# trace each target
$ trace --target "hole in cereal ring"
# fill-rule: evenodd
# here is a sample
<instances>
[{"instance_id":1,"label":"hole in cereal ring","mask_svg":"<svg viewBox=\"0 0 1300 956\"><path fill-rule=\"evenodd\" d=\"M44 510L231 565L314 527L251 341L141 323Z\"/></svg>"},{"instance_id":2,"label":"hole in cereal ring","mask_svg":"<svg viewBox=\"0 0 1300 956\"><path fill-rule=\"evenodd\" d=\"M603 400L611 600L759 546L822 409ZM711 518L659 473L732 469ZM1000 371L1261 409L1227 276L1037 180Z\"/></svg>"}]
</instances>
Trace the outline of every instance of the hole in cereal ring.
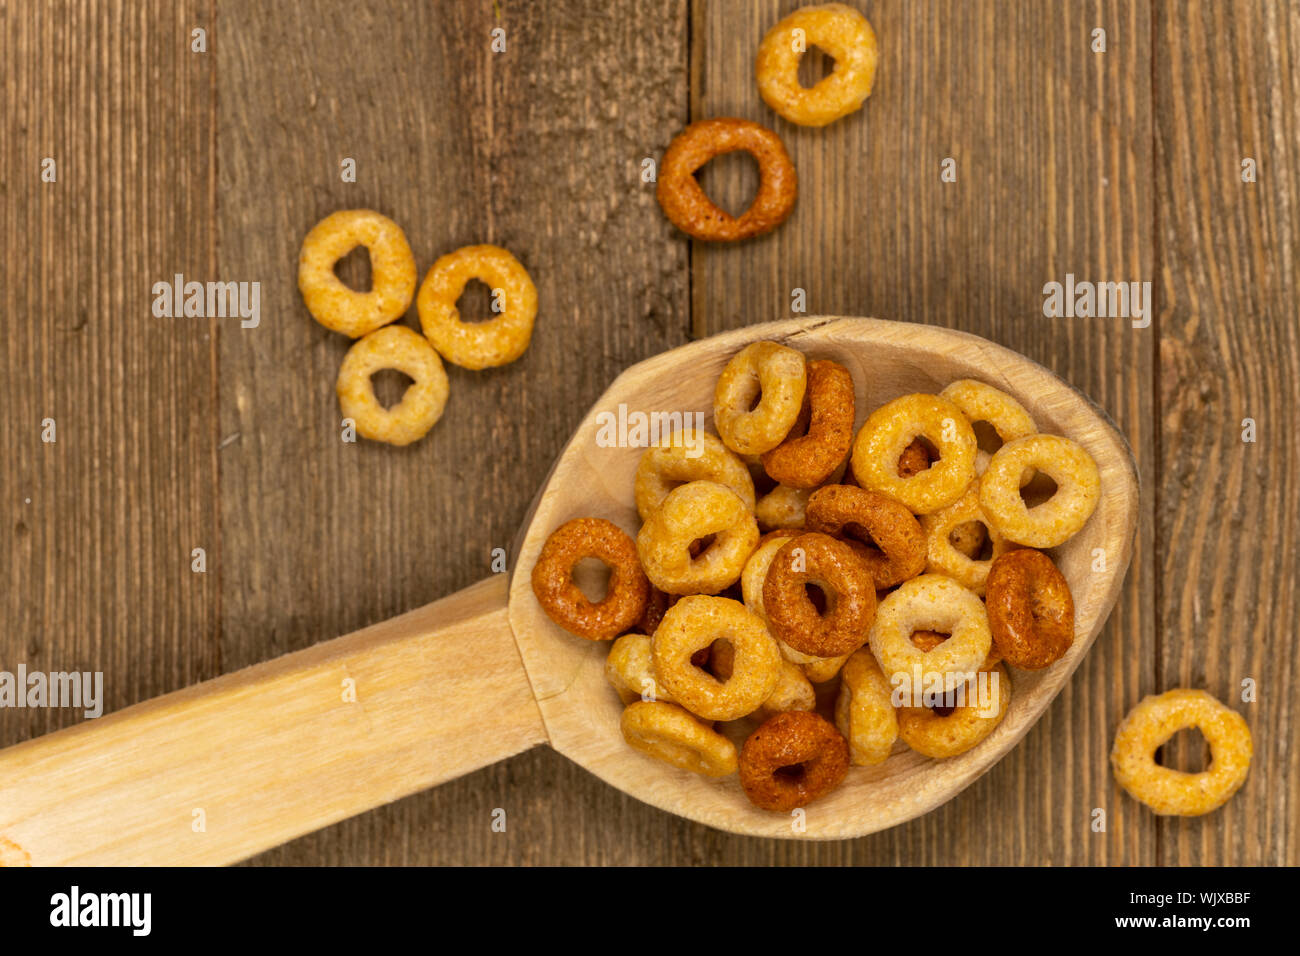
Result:
<instances>
[{"instance_id":1,"label":"hole in cereal ring","mask_svg":"<svg viewBox=\"0 0 1300 956\"><path fill-rule=\"evenodd\" d=\"M793 783L801 782L806 775L806 769L803 763L779 767L773 772L774 777Z\"/></svg>"},{"instance_id":2,"label":"hole in cereal ring","mask_svg":"<svg viewBox=\"0 0 1300 956\"><path fill-rule=\"evenodd\" d=\"M918 435L915 440L920 444L924 451L927 459L932 464L940 459L940 455L937 447L927 438L923 435Z\"/></svg>"},{"instance_id":3,"label":"hole in cereal ring","mask_svg":"<svg viewBox=\"0 0 1300 956\"><path fill-rule=\"evenodd\" d=\"M372 290L372 265L368 248L363 245L358 245L337 261L334 266L334 273L344 285L353 291L364 293Z\"/></svg>"},{"instance_id":4,"label":"hole in cereal ring","mask_svg":"<svg viewBox=\"0 0 1300 956\"><path fill-rule=\"evenodd\" d=\"M828 606L828 599L825 591L816 583L810 582L805 585L805 592L809 600L813 605L819 615L825 614Z\"/></svg>"},{"instance_id":5,"label":"hole in cereal ring","mask_svg":"<svg viewBox=\"0 0 1300 956\"><path fill-rule=\"evenodd\" d=\"M484 282L477 278L470 278L456 304L461 321L467 323L485 322L497 317L502 313L493 311L493 298L491 288ZM502 302L503 310L509 303Z\"/></svg>"},{"instance_id":6,"label":"hole in cereal ring","mask_svg":"<svg viewBox=\"0 0 1300 956\"><path fill-rule=\"evenodd\" d=\"M1056 492L1058 487L1056 482L1043 472L1037 472L1028 484L1019 489L1021 496L1025 503L1027 508L1032 508L1042 504L1050 499Z\"/></svg>"},{"instance_id":7,"label":"hole in cereal ring","mask_svg":"<svg viewBox=\"0 0 1300 956\"><path fill-rule=\"evenodd\" d=\"M393 369L380 369L371 376L371 385L376 399L380 405L387 409L399 404L407 390L414 383L414 379L399 370Z\"/></svg>"},{"instance_id":8,"label":"hole in cereal ring","mask_svg":"<svg viewBox=\"0 0 1300 956\"><path fill-rule=\"evenodd\" d=\"M739 217L749 208L759 188L761 177L758 161L747 150L738 150L717 155L696 171L695 176L702 189L716 206L734 217Z\"/></svg>"},{"instance_id":9,"label":"hole in cereal ring","mask_svg":"<svg viewBox=\"0 0 1300 956\"><path fill-rule=\"evenodd\" d=\"M697 558L706 551L713 544L716 539L716 534L708 534L691 542L689 546L689 552L693 560Z\"/></svg>"},{"instance_id":10,"label":"hole in cereal ring","mask_svg":"<svg viewBox=\"0 0 1300 956\"><path fill-rule=\"evenodd\" d=\"M1199 773L1209 769L1212 762L1209 744L1198 728L1190 727L1179 731L1155 752L1155 762L1161 766L1186 773Z\"/></svg>"},{"instance_id":11,"label":"hole in cereal ring","mask_svg":"<svg viewBox=\"0 0 1300 956\"><path fill-rule=\"evenodd\" d=\"M977 441L978 448L991 454L997 451L1003 443L995 428L988 421L980 420L972 423L972 427Z\"/></svg>"},{"instance_id":12,"label":"hole in cereal ring","mask_svg":"<svg viewBox=\"0 0 1300 956\"><path fill-rule=\"evenodd\" d=\"M800 86L806 89L811 89L824 79L833 73L836 63L833 57L818 47L810 45L800 60L797 77Z\"/></svg>"},{"instance_id":13,"label":"hole in cereal ring","mask_svg":"<svg viewBox=\"0 0 1300 956\"><path fill-rule=\"evenodd\" d=\"M594 557L584 557L575 564L572 573L573 581L586 598L594 604L602 602L608 594L611 570L604 562Z\"/></svg>"}]
</instances>

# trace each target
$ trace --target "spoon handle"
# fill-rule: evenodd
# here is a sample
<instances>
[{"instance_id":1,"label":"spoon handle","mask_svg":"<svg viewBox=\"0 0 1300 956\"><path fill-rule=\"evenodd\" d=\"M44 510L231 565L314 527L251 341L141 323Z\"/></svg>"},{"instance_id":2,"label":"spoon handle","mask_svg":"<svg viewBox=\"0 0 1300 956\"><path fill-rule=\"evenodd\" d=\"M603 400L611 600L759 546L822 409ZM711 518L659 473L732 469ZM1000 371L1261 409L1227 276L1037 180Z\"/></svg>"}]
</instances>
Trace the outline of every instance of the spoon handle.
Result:
<instances>
[{"instance_id":1,"label":"spoon handle","mask_svg":"<svg viewBox=\"0 0 1300 956\"><path fill-rule=\"evenodd\" d=\"M548 739L508 622L506 575L496 575L439 601L377 625L0 751L0 862L39 865L144 865L227 864L520 752Z\"/></svg>"}]
</instances>

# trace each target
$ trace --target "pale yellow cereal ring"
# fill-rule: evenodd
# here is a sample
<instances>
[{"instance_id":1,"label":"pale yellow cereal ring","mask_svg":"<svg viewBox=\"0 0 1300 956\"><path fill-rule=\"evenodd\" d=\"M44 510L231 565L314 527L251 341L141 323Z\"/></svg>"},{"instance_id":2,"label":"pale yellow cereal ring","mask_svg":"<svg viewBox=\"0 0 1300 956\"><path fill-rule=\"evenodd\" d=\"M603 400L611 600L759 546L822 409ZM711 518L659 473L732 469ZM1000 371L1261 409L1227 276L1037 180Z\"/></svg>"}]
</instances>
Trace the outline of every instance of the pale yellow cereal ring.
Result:
<instances>
[{"instance_id":1,"label":"pale yellow cereal ring","mask_svg":"<svg viewBox=\"0 0 1300 956\"><path fill-rule=\"evenodd\" d=\"M885 675L894 686L905 680L913 687L941 679L944 691L951 690L964 683L983 665L993 644L985 607L979 597L950 578L935 574L924 574L905 582L881 601L868 638L868 643ZM911 634L919 630L929 630L952 635L930 651L922 651L911 642Z\"/></svg>"},{"instance_id":2,"label":"pale yellow cereal ring","mask_svg":"<svg viewBox=\"0 0 1300 956\"><path fill-rule=\"evenodd\" d=\"M760 94L769 107L791 122L806 126L824 126L859 109L871 92L878 61L877 41L871 24L856 10L839 2L801 8L781 20L765 35L757 54L755 68ZM834 72L810 88L803 87L798 78L799 61L810 46L815 46L835 58Z\"/></svg>"},{"instance_id":3,"label":"pale yellow cereal ring","mask_svg":"<svg viewBox=\"0 0 1300 956\"><path fill-rule=\"evenodd\" d=\"M761 721L778 713L793 711L811 711L815 708L816 700L814 688L802 669L797 665L787 660L782 660L779 665L777 684L773 691L757 710L756 715Z\"/></svg>"},{"instance_id":4,"label":"pale yellow cereal ring","mask_svg":"<svg viewBox=\"0 0 1300 956\"><path fill-rule=\"evenodd\" d=\"M298 286L309 312L323 326L355 339L398 319L408 308L415 289L416 269L413 255L402 229L389 218L370 210L344 210L333 213L317 223L304 239L299 256ZM370 255L372 283L370 292L350 290L333 271L338 261L359 245L365 245Z\"/></svg>"},{"instance_id":5,"label":"pale yellow cereal ring","mask_svg":"<svg viewBox=\"0 0 1300 956\"><path fill-rule=\"evenodd\" d=\"M449 394L448 378L438 355L423 337L406 326L389 326L370 332L352 345L345 357L337 377L336 390L342 415L355 421L357 434L368 439L404 446L424 436L441 417ZM386 409L376 398L371 379L374 373L386 369L396 369L414 379L398 404Z\"/></svg>"},{"instance_id":6,"label":"pale yellow cereal ring","mask_svg":"<svg viewBox=\"0 0 1300 956\"><path fill-rule=\"evenodd\" d=\"M1097 505L1100 494L1100 476L1095 461L1081 446L1063 437L1038 434L1009 441L994 454L979 486L980 503L996 531L1011 541L1039 549L1057 547L1082 529ZM1058 485L1050 499L1030 509L1020 492L1022 474L1029 468L1045 473Z\"/></svg>"},{"instance_id":7,"label":"pale yellow cereal ring","mask_svg":"<svg viewBox=\"0 0 1300 956\"><path fill-rule=\"evenodd\" d=\"M879 765L888 758L899 733L898 719L892 701L892 690L872 652L867 648L861 648L849 657L843 668L840 689L835 708L835 724L849 742L851 764L859 766Z\"/></svg>"},{"instance_id":8,"label":"pale yellow cereal ring","mask_svg":"<svg viewBox=\"0 0 1300 956\"><path fill-rule=\"evenodd\" d=\"M915 514L929 514L958 501L975 477L976 438L969 422L957 406L942 397L917 393L898 398L875 410L868 418L855 440L851 463L854 476L860 487L883 493L907 506ZM905 449L918 437L924 437L938 450L940 458L924 470L908 478L899 476L898 463Z\"/></svg>"},{"instance_id":9,"label":"pale yellow cereal ring","mask_svg":"<svg viewBox=\"0 0 1300 956\"><path fill-rule=\"evenodd\" d=\"M458 249L439 258L427 273L417 298L417 307L422 329L432 344L447 361L459 366L475 370L504 365L517 360L529 347L537 310L537 291L525 268L509 251L495 245L475 245ZM480 322L462 322L456 304L470 279L480 279L493 290L494 308L498 303L503 310L493 318Z\"/></svg>"},{"instance_id":10,"label":"pale yellow cereal ring","mask_svg":"<svg viewBox=\"0 0 1300 956\"><path fill-rule=\"evenodd\" d=\"M1116 780L1128 793L1160 815L1195 816L1206 814L1223 805L1244 783L1254 751L1250 729L1242 716L1202 690L1177 689L1144 698L1120 723L1110 758ZM1155 751L1180 731L1192 727L1199 729L1211 748L1211 766L1201 773L1187 773L1160 766L1155 761Z\"/></svg>"},{"instance_id":11,"label":"pale yellow cereal ring","mask_svg":"<svg viewBox=\"0 0 1300 956\"><path fill-rule=\"evenodd\" d=\"M735 583L740 577L746 561L757 545L759 534L755 519L736 492L714 482L696 481L678 487L667 495L660 506L642 526L637 537L637 551L646 573L654 586L670 594L716 593ZM691 553L691 543L711 535L716 536L708 548L695 557Z\"/></svg>"},{"instance_id":12,"label":"pale yellow cereal ring","mask_svg":"<svg viewBox=\"0 0 1300 956\"><path fill-rule=\"evenodd\" d=\"M668 439L650 448L642 455L635 477L635 500L641 519L646 521L674 488L693 481L706 480L728 487L740 497L749 511L755 508L755 493L753 481L745 464L715 436L695 429L684 429L676 432Z\"/></svg>"},{"instance_id":13,"label":"pale yellow cereal ring","mask_svg":"<svg viewBox=\"0 0 1300 956\"><path fill-rule=\"evenodd\" d=\"M781 653L761 620L739 602L719 597L693 595L682 598L667 613L652 639L652 658L655 675L674 700L696 715L707 720L734 720L752 713L773 693L780 677ZM692 656L718 640L727 640L734 652L731 675L721 682L692 663Z\"/></svg>"},{"instance_id":14,"label":"pale yellow cereal ring","mask_svg":"<svg viewBox=\"0 0 1300 956\"><path fill-rule=\"evenodd\" d=\"M1005 392L977 380L966 379L953 382L939 393L958 407L972 424L983 421L990 425L1003 443L1036 433L1037 428L1029 412L1015 399ZM991 457L985 452L981 451L977 453L976 472L982 476ZM1021 484L1026 483L1033 476L1029 473Z\"/></svg>"},{"instance_id":15,"label":"pale yellow cereal ring","mask_svg":"<svg viewBox=\"0 0 1300 956\"><path fill-rule=\"evenodd\" d=\"M920 522L926 536L926 571L944 575L955 580L963 587L983 597L989 572L994 559L1013 547L997 530L980 505L977 480L960 500L932 514L921 516ZM953 534L959 534L967 538L970 533L966 526L972 523L985 529L992 546L992 554L989 559L980 560L965 553L953 543Z\"/></svg>"},{"instance_id":16,"label":"pale yellow cereal ring","mask_svg":"<svg viewBox=\"0 0 1300 956\"><path fill-rule=\"evenodd\" d=\"M806 363L802 353L772 341L759 341L751 344L732 357L723 370L715 387L714 410L715 425L726 446L741 455L761 454L774 448L785 439L799 416L807 384Z\"/></svg>"},{"instance_id":17,"label":"pale yellow cereal ring","mask_svg":"<svg viewBox=\"0 0 1300 956\"><path fill-rule=\"evenodd\" d=\"M625 741L635 749L681 769L711 777L725 777L736 771L738 758L736 747L732 742L703 723L677 705L661 701L656 702L636 701L624 710L621 720L621 728Z\"/></svg>"},{"instance_id":18,"label":"pale yellow cereal ring","mask_svg":"<svg viewBox=\"0 0 1300 956\"><path fill-rule=\"evenodd\" d=\"M671 697L660 688L654 676L652 660L652 638L642 634L626 634L614 641L605 662L605 676L624 704L629 704L637 700L672 702Z\"/></svg>"},{"instance_id":19,"label":"pale yellow cereal ring","mask_svg":"<svg viewBox=\"0 0 1300 956\"><path fill-rule=\"evenodd\" d=\"M1002 720L1011 699L1011 684L1005 667L999 663L981 669L969 682L947 696L951 703L941 712L926 706L899 708L897 715L900 737L912 749L925 756L938 759L954 757L971 749L989 735Z\"/></svg>"}]
</instances>

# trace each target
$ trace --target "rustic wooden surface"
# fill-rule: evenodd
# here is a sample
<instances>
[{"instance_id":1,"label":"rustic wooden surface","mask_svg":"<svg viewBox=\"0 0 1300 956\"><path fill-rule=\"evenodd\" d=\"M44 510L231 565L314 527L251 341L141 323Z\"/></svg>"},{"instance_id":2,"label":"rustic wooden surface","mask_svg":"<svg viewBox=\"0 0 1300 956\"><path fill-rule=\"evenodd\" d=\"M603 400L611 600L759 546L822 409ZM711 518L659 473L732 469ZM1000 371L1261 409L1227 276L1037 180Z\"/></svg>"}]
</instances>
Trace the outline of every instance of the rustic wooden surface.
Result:
<instances>
[{"instance_id":1,"label":"rustic wooden surface","mask_svg":"<svg viewBox=\"0 0 1300 956\"><path fill-rule=\"evenodd\" d=\"M401 11L378 1L301 5L0 1L0 281L4 548L0 548L0 669L103 669L109 710L416 608L488 574L492 548L505 547L562 442L604 385L628 364L699 335L790 315L793 289L805 289L808 310L941 324L981 334L1039 360L1105 406L1131 440L1144 478L1143 518L1125 595L1080 671L1024 742L978 783L939 811L892 831L845 843L803 844L731 837L659 812L617 793L545 747L258 856L254 863L1054 863L1300 863L1294 751L1300 452L1300 321L1296 316L1300 174L1300 7L1270 3L863 3L881 41L877 89L862 111L822 131L791 127L761 104L752 79L753 48L791 3L416 3ZM347 343L309 320L293 284L300 236L328 210L377 207L405 225L421 272L442 252L471 241L507 244L530 268L542 299L536 339L520 363L484 374L453 369L448 414L426 441L407 449L340 443L332 382ZM1116 721L1140 695L1188 683L1234 701L1244 678L1258 681L1258 702L1239 705L1256 731L1256 762L1244 790L1222 811L1197 821L1159 821L1118 791L1105 762ZM783 135L800 172L797 212L772 236L734 248L688 243L665 223L638 172L689 119L728 114L760 120ZM1146 330L1119 319L1045 319L1041 286L1070 272L1082 280L1152 280L1157 316ZM179 271L189 278L262 282L262 322L152 318L150 285ZM743 156L710 165L701 180L724 205L742 207L756 175ZM71 710L0 710L0 745L80 720ZM208 53L189 52L192 28L208 29ZM339 181L342 158L357 159L357 183ZM1258 182L1241 182L1242 158L1258 161ZM45 156L57 159L58 182L40 182ZM1089 50L1093 28L1107 30L1107 53ZM206 548L207 572L190 571L192 548ZM1258 443L1240 441L1244 417L1257 421ZM505 29L506 52L490 52L492 28ZM57 443L40 441L45 417L56 419ZM1108 811L1104 834L1089 828L1096 807ZM957 182L939 179L946 157L956 159ZM491 830L493 809L507 810L506 833Z\"/></svg>"}]
</instances>

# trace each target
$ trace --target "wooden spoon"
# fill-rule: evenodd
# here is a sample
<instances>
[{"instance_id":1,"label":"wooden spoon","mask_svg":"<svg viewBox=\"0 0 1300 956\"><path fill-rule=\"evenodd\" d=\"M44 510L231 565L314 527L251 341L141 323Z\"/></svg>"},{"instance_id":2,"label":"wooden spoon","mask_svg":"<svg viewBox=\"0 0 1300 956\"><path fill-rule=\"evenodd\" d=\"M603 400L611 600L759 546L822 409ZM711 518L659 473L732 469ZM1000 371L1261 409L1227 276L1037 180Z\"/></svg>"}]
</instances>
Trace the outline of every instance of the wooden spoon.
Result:
<instances>
[{"instance_id":1,"label":"wooden spoon","mask_svg":"<svg viewBox=\"0 0 1300 956\"><path fill-rule=\"evenodd\" d=\"M619 376L580 424L546 480L516 541L509 579L502 573L425 607L364 630L0 751L0 841L9 859L54 864L225 864L546 742L607 782L656 807L724 830L746 835L824 839L856 837L907 821L944 803L986 771L1026 734L1086 654L1118 596L1132 552L1138 504L1136 467L1124 438L1087 398L1029 359L972 335L940 328L867 319L816 317L749 327L687 345L642 362ZM734 776L718 782L671 768L627 747L619 731L620 701L602 676L609 644L573 637L550 622L531 594L530 570L548 533L577 515L606 517L634 534L638 525L631 488L641 449L600 447L596 439L600 411L689 412L711 410L714 383L727 360L746 343L769 338L847 365L856 381L859 416L903 393L938 390L956 378L978 378L1010 392L1028 408L1042 431L1069 436L1089 450L1101 469L1102 499L1085 529L1055 553L1075 596L1077 637L1066 657L1042 672L1013 672L1013 701L998 728L974 750L942 762L901 751L877 768L854 768L841 788L807 808L804 832L796 833L790 815L760 811L746 801Z\"/></svg>"}]
</instances>

